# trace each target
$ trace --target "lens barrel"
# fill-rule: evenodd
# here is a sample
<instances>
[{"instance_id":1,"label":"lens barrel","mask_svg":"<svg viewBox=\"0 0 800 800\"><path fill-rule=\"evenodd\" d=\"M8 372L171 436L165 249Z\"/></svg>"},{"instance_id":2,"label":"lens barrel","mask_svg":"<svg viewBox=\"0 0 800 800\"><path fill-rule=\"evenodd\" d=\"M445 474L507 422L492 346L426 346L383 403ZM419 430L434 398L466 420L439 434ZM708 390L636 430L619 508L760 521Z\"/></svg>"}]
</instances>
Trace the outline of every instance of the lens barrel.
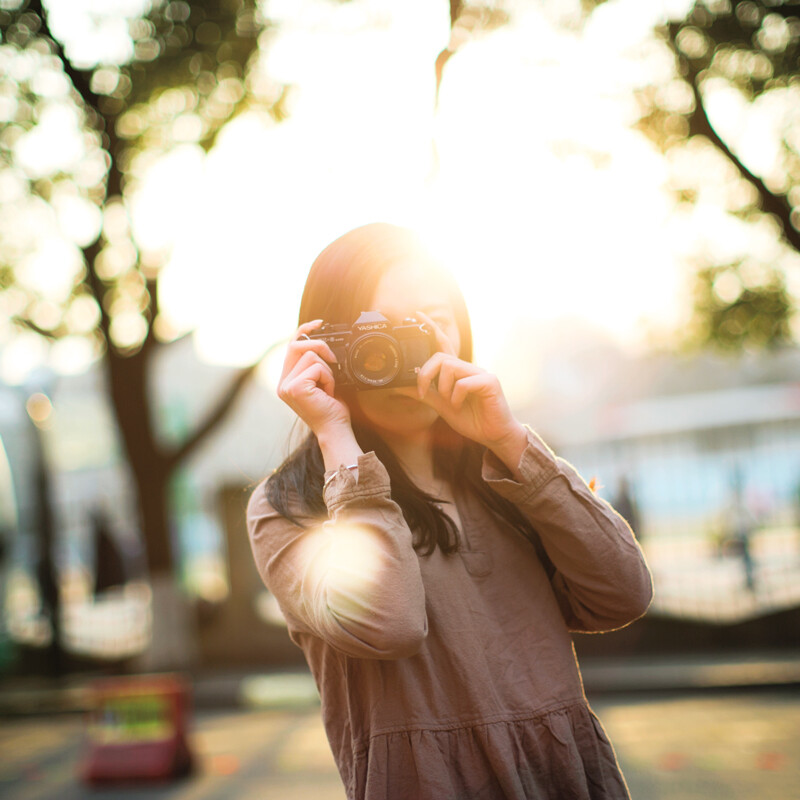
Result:
<instances>
[{"instance_id":1,"label":"lens barrel","mask_svg":"<svg viewBox=\"0 0 800 800\"><path fill-rule=\"evenodd\" d=\"M378 333L373 333L362 336L351 345L348 358L349 367L353 376L359 381L370 386L379 387L390 383L398 374L402 365L402 358L395 339L384 334Z\"/></svg>"}]
</instances>

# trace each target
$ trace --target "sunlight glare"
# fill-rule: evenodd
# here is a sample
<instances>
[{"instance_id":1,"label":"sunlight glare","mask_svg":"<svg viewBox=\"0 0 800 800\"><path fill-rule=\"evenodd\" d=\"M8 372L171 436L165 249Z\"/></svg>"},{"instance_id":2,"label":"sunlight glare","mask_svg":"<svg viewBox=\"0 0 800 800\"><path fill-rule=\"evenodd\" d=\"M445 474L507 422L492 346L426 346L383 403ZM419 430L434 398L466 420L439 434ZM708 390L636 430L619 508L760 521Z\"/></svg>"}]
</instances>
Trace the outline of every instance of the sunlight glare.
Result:
<instances>
[{"instance_id":1,"label":"sunlight glare","mask_svg":"<svg viewBox=\"0 0 800 800\"><path fill-rule=\"evenodd\" d=\"M627 0L599 10L582 35L556 30L536 7L516 8L510 25L469 42L447 63L438 112L434 114L434 59L449 37L446 10L418 0L401 6L366 0L341 8L307 0L301 3L273 2L268 10L279 22L262 61L272 79L292 84L289 118L278 125L259 113L246 113L225 127L208 156L182 154L152 170L135 202L137 235L147 245L172 252L159 286L163 310L174 330L196 329L195 341L204 360L244 365L293 332L304 280L312 260L327 243L357 225L380 220L413 226L442 249L466 296L475 329L476 359L490 370L498 359L508 361L509 340L519 339L518 319L546 324L569 316L600 326L625 347L635 347L649 327L676 319L684 286L675 250L664 242L677 226L664 184L665 164L650 146L631 130L631 88L645 84L663 65L657 56L637 59L628 55L647 39L654 19L678 8L685 0L660 3L621 22L639 6ZM521 360L533 361L532 343L519 343Z\"/></svg>"},{"instance_id":2,"label":"sunlight glare","mask_svg":"<svg viewBox=\"0 0 800 800\"><path fill-rule=\"evenodd\" d=\"M353 524L326 522L321 528L304 535L301 546L303 551L300 561L308 566L304 576L302 590L309 603L321 604L317 610L325 614L329 609L339 616L348 616L353 612L370 606L372 594L378 590L384 566L384 556L375 532L366 527Z\"/></svg>"},{"instance_id":3,"label":"sunlight glare","mask_svg":"<svg viewBox=\"0 0 800 800\"><path fill-rule=\"evenodd\" d=\"M80 129L80 121L77 111L69 105L60 103L46 106L42 112L36 126L21 136L16 144L17 161L31 177L38 178L48 176L61 170L66 172L78 162L84 154L83 138Z\"/></svg>"},{"instance_id":4,"label":"sunlight glare","mask_svg":"<svg viewBox=\"0 0 800 800\"><path fill-rule=\"evenodd\" d=\"M22 285L53 301L62 302L68 298L73 287L75 276L82 266L80 254L72 243L60 238L49 236L39 243L39 248L20 263L17 270L17 278Z\"/></svg>"},{"instance_id":5,"label":"sunlight glare","mask_svg":"<svg viewBox=\"0 0 800 800\"><path fill-rule=\"evenodd\" d=\"M379 219L407 222L410 209L419 205L420 191L429 169L431 129L419 121L431 117L434 81L431 66L438 42L430 38L428 52L406 49L414 28L407 22L396 29L388 24L358 32L319 35L286 26L270 49L266 65L283 80L298 83L290 117L278 126L255 114L245 114L226 127L204 165L204 183L188 202L187 224L176 239L170 262L163 274L161 292L169 317L179 330L197 327L196 342L205 359L217 363L246 363L294 331L303 284L312 261L328 242L352 227ZM166 217L154 191L149 204L152 220ZM403 70L364 69L364 64L402 63ZM393 12L397 18L409 20L414 4ZM348 125L329 124L346 112Z\"/></svg>"}]
</instances>

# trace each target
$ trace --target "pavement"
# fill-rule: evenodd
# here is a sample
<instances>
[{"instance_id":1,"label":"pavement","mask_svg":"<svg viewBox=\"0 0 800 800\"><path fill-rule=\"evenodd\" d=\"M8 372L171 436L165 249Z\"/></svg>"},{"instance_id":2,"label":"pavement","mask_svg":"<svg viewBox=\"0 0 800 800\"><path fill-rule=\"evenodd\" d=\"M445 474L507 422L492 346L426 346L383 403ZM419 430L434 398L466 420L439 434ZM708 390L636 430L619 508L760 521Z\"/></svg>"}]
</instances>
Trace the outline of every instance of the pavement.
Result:
<instances>
[{"instance_id":1,"label":"pavement","mask_svg":"<svg viewBox=\"0 0 800 800\"><path fill-rule=\"evenodd\" d=\"M633 656L622 658L598 657L581 659L581 670L587 696L597 696L612 693L690 692L700 690L726 690L770 687L778 689L800 689L800 648L778 651L747 651L717 655ZM191 687L193 707L200 709L292 709L319 705L318 693L308 670L261 673L239 670L184 673ZM89 708L91 687L97 675L73 675L58 681L39 677L20 676L0 678L0 718L19 715L82 712Z\"/></svg>"},{"instance_id":2,"label":"pavement","mask_svg":"<svg viewBox=\"0 0 800 800\"><path fill-rule=\"evenodd\" d=\"M167 784L89 788L77 775L86 747L86 710L91 676L76 676L56 686L31 680L0 683L0 796L5 800L240 800L344 800L345 795L325 737L316 690L308 672L265 673L204 673L190 677L194 705L189 734L196 767L191 777ZM589 659L582 665L587 695L613 742L634 800L800 800L800 651L707 658Z\"/></svg>"},{"instance_id":3,"label":"pavement","mask_svg":"<svg viewBox=\"0 0 800 800\"><path fill-rule=\"evenodd\" d=\"M91 788L80 781L77 769L86 750L84 716L74 713L6 717L0 720L0 796L5 800L273 800L345 800L345 795L328 746L317 705L297 705L293 708L239 708L196 711L189 736L197 767L190 777L171 783ZM773 687L764 690L694 691L685 694L605 695L591 702L613 742L634 800L798 800L800 793L800 691Z\"/></svg>"}]
</instances>

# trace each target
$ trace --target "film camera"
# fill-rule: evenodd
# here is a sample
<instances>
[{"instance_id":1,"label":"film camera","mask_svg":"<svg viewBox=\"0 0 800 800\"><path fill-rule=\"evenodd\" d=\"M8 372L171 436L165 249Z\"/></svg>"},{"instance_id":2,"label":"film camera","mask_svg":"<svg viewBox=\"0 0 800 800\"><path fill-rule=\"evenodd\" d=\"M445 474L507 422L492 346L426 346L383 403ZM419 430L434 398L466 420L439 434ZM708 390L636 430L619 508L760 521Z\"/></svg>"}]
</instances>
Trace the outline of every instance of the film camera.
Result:
<instances>
[{"instance_id":1,"label":"film camera","mask_svg":"<svg viewBox=\"0 0 800 800\"><path fill-rule=\"evenodd\" d=\"M407 318L399 325L394 325L378 311L363 312L352 325L327 323L309 335L309 339L321 339L328 344L339 362L333 366L337 387L353 387L358 390L416 385L418 369L427 361L434 351L434 336L424 324L412 318Z\"/></svg>"}]
</instances>

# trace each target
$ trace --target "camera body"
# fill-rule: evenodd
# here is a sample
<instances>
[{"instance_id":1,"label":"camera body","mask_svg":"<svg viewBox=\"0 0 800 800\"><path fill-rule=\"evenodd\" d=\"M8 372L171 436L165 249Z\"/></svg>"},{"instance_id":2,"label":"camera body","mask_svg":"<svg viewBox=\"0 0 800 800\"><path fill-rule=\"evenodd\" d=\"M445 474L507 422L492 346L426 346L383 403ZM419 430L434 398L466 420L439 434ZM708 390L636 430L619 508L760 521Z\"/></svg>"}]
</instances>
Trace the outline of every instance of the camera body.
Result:
<instances>
[{"instance_id":1,"label":"camera body","mask_svg":"<svg viewBox=\"0 0 800 800\"><path fill-rule=\"evenodd\" d=\"M321 339L327 343L336 357L338 363L332 365L337 387L345 387L363 390L416 385L419 368L427 361L434 351L434 336L425 324L412 318L407 318L399 325L394 325L379 311L363 312L352 325L326 323L309 335L309 339Z\"/></svg>"}]
</instances>

